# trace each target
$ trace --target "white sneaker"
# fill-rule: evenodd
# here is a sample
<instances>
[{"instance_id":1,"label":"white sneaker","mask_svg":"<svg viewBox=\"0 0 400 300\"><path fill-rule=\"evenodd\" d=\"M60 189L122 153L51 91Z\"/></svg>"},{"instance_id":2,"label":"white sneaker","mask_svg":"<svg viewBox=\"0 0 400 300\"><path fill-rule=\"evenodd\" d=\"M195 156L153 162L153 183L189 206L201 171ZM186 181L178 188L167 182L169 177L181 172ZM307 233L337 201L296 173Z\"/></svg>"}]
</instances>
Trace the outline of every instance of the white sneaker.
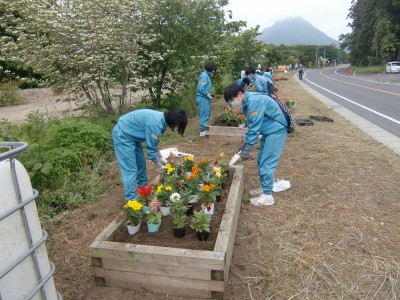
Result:
<instances>
[{"instance_id":1,"label":"white sneaker","mask_svg":"<svg viewBox=\"0 0 400 300\"><path fill-rule=\"evenodd\" d=\"M255 205L256 206L260 206L262 205L269 206L274 204L274 199L272 195L267 195L263 194L257 197L253 198L250 199L251 204Z\"/></svg>"},{"instance_id":2,"label":"white sneaker","mask_svg":"<svg viewBox=\"0 0 400 300\"><path fill-rule=\"evenodd\" d=\"M201 132L200 133L200 137L205 136L205 131Z\"/></svg>"},{"instance_id":3,"label":"white sneaker","mask_svg":"<svg viewBox=\"0 0 400 300\"><path fill-rule=\"evenodd\" d=\"M286 180L279 180L278 178L278 181L274 182L273 188L273 192L282 192L288 190L291 186L290 182ZM259 195L263 192L261 187L250 191L250 195L253 196Z\"/></svg>"},{"instance_id":4,"label":"white sneaker","mask_svg":"<svg viewBox=\"0 0 400 300\"><path fill-rule=\"evenodd\" d=\"M275 182L274 181L273 192L282 192L288 190L291 186L290 182L286 180L281 180L277 179L279 180Z\"/></svg>"}]
</instances>

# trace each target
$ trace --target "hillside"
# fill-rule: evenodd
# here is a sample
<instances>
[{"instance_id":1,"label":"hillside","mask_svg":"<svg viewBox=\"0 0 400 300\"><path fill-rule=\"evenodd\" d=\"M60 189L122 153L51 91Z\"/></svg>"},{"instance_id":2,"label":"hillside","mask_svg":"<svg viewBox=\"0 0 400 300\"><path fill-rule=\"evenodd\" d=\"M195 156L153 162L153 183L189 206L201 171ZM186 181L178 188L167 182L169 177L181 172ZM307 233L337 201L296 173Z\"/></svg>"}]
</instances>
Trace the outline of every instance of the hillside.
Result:
<instances>
[{"instance_id":1,"label":"hillside","mask_svg":"<svg viewBox=\"0 0 400 300\"><path fill-rule=\"evenodd\" d=\"M315 27L310 23L300 17L296 17L276 22L273 26L263 29L262 34L258 39L264 42L276 45L282 45L280 44L290 45L305 44L322 45L326 45L335 44L338 48L340 43L336 40L330 37Z\"/></svg>"}]
</instances>

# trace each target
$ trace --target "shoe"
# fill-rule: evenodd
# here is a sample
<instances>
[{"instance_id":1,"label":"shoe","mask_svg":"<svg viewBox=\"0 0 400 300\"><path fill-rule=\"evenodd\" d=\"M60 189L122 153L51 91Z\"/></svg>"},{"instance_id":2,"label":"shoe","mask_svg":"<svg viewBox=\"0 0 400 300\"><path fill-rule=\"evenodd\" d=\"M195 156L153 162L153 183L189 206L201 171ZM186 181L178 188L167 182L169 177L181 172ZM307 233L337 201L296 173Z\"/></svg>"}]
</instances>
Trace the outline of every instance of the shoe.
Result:
<instances>
[{"instance_id":1,"label":"shoe","mask_svg":"<svg viewBox=\"0 0 400 300\"><path fill-rule=\"evenodd\" d=\"M291 186L290 182L286 180L279 180L278 178L278 181L275 181L273 187L273 192L282 192L288 190ZM251 196L254 196L262 194L262 189L261 187L253 190L252 190L249 192Z\"/></svg>"},{"instance_id":2,"label":"shoe","mask_svg":"<svg viewBox=\"0 0 400 300\"><path fill-rule=\"evenodd\" d=\"M269 206L274 204L274 199L272 195L267 195L263 194L257 197L253 198L250 199L251 204L255 205L256 206L263 206L261 205Z\"/></svg>"},{"instance_id":3,"label":"shoe","mask_svg":"<svg viewBox=\"0 0 400 300\"><path fill-rule=\"evenodd\" d=\"M282 192L288 190L291 186L290 182L286 180L281 180L277 179L279 180L275 182L274 181L273 192Z\"/></svg>"},{"instance_id":4,"label":"shoe","mask_svg":"<svg viewBox=\"0 0 400 300\"><path fill-rule=\"evenodd\" d=\"M200 137L205 136L205 131L201 132L200 133Z\"/></svg>"}]
</instances>

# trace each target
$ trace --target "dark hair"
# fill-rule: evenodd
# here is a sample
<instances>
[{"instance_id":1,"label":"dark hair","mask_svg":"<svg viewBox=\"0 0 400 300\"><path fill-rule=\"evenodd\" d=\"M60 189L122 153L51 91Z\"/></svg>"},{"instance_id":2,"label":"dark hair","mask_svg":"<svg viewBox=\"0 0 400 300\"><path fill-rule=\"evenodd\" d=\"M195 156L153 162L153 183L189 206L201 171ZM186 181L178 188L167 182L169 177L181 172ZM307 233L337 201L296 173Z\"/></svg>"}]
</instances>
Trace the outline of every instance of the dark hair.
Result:
<instances>
[{"instance_id":1,"label":"dark hair","mask_svg":"<svg viewBox=\"0 0 400 300\"><path fill-rule=\"evenodd\" d=\"M242 82L247 85L251 84L250 83L250 79L247 77L246 77L242 79Z\"/></svg>"},{"instance_id":2,"label":"dark hair","mask_svg":"<svg viewBox=\"0 0 400 300\"><path fill-rule=\"evenodd\" d=\"M209 62L205 65L205 70L208 72L215 73L217 68L216 64L214 63L216 62L211 62L213 61Z\"/></svg>"},{"instance_id":3,"label":"dark hair","mask_svg":"<svg viewBox=\"0 0 400 300\"><path fill-rule=\"evenodd\" d=\"M253 74L257 73L256 72L255 68L250 66L251 67L246 68L245 71L245 75Z\"/></svg>"},{"instance_id":4,"label":"dark hair","mask_svg":"<svg viewBox=\"0 0 400 300\"><path fill-rule=\"evenodd\" d=\"M185 110L179 108L175 108L175 109L168 110L170 111L164 113L166 123L174 132L176 127L178 128L178 132L182 137L183 135L188 122L187 114L186 114Z\"/></svg>"},{"instance_id":5,"label":"dark hair","mask_svg":"<svg viewBox=\"0 0 400 300\"><path fill-rule=\"evenodd\" d=\"M245 92L244 88L240 85L236 83L233 83L231 84L225 88L224 93L224 97L225 101L229 103L230 102L232 98L237 97L239 92L245 93L243 92Z\"/></svg>"}]
</instances>

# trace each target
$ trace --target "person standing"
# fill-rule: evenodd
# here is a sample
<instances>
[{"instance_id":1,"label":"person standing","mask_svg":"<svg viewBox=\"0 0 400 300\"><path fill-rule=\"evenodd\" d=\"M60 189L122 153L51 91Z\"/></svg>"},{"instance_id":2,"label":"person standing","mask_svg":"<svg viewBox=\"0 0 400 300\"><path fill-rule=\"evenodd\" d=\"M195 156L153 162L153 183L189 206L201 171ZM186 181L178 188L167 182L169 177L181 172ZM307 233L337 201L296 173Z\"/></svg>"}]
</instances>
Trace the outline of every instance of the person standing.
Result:
<instances>
[{"instance_id":1,"label":"person standing","mask_svg":"<svg viewBox=\"0 0 400 300\"><path fill-rule=\"evenodd\" d=\"M211 77L216 71L216 66L215 62L208 62L205 66L203 72L199 75L197 87L196 92L196 105L198 106L199 122L199 128L200 136L205 136L205 128L209 121L211 113L211 101L215 96L211 94L212 88Z\"/></svg>"},{"instance_id":2,"label":"person standing","mask_svg":"<svg viewBox=\"0 0 400 300\"><path fill-rule=\"evenodd\" d=\"M186 112L182 109L176 108L167 112L163 112L147 109L141 109L130 112L120 117L112 132L112 136L115 153L118 161L121 174L125 197L125 201L136 199L137 193L137 188L148 184L148 180L146 172L146 162L141 143L146 141L146 149L147 157L161 170L167 161L158 150L158 145L162 134L169 128L173 131L177 128L178 133L183 136L188 120Z\"/></svg>"},{"instance_id":3,"label":"person standing","mask_svg":"<svg viewBox=\"0 0 400 300\"><path fill-rule=\"evenodd\" d=\"M301 64L299 64L298 69L298 75L300 80L302 80L303 74L303 65Z\"/></svg>"},{"instance_id":4,"label":"person standing","mask_svg":"<svg viewBox=\"0 0 400 300\"><path fill-rule=\"evenodd\" d=\"M261 135L260 145L258 154L257 163L258 170L262 192L260 196L255 197L250 200L253 205L257 206L266 205L274 205L274 199L272 193L274 185L274 174L285 145L287 136L287 121L280 108L278 103L270 97L264 94L249 92L245 92L242 86L234 83L225 88L224 93L224 97L233 108L241 106L248 123L248 130L245 135L245 140L239 147L238 151L241 151L242 160L248 160L252 150L258 139L259 135Z\"/></svg>"}]
</instances>

